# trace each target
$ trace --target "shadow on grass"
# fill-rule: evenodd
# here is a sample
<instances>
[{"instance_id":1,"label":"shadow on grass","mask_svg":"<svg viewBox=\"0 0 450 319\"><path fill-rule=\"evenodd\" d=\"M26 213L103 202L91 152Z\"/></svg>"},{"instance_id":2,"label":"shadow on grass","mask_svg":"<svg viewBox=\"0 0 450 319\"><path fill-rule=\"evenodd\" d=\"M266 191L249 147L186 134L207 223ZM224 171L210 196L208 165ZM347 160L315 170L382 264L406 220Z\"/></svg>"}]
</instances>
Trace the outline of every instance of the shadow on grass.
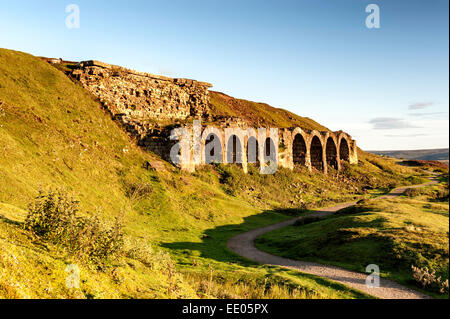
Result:
<instances>
[{"instance_id":1,"label":"shadow on grass","mask_svg":"<svg viewBox=\"0 0 450 319\"><path fill-rule=\"evenodd\" d=\"M0 221L5 222L5 223L18 226L22 226L24 223L22 222L10 219L0 214Z\"/></svg>"},{"instance_id":2,"label":"shadow on grass","mask_svg":"<svg viewBox=\"0 0 450 319\"><path fill-rule=\"evenodd\" d=\"M242 265L257 265L257 263L240 256L227 248L227 243L229 239L238 234L258 228L263 227L293 218L307 215L316 210L310 210L286 208L287 209L280 209L268 210L258 214L249 216L244 218L244 222L239 224L231 224L220 226L204 231L199 242L180 242L162 243L161 246L169 249L185 257L194 257L208 258L220 262L227 262L238 263ZM336 213L326 217L314 219L314 222L326 219L348 215L369 213L371 209L367 207L356 207L352 206L341 210Z\"/></svg>"},{"instance_id":3,"label":"shadow on grass","mask_svg":"<svg viewBox=\"0 0 450 319\"><path fill-rule=\"evenodd\" d=\"M238 255L227 248L227 244L228 240L237 234L293 218L306 215L309 211L298 209L279 209L277 210L265 211L259 214L246 217L244 223L220 226L204 231L199 242L183 242L163 243L161 246L176 252L176 255L188 258L180 258L179 265L192 266L192 260L199 257L229 264L232 263L242 266L254 266L261 265ZM302 273L297 271L276 266L266 265L264 267L269 275L285 275L306 279L313 281L317 284L344 293L350 293L357 298L372 298L369 296L351 289L343 285L318 276Z\"/></svg>"},{"instance_id":4,"label":"shadow on grass","mask_svg":"<svg viewBox=\"0 0 450 319\"><path fill-rule=\"evenodd\" d=\"M244 218L244 222L239 224L233 224L220 226L204 231L201 237L201 242L183 242L163 243L161 246L178 252L186 256L192 255L195 250L200 253L199 257L213 259L220 262L229 262L238 263L244 265L257 264L236 254L227 248L227 243L230 238L240 233L286 220L292 218L306 214L306 210L288 209L280 209L278 210L265 211L259 214L249 216Z\"/></svg>"}]
</instances>

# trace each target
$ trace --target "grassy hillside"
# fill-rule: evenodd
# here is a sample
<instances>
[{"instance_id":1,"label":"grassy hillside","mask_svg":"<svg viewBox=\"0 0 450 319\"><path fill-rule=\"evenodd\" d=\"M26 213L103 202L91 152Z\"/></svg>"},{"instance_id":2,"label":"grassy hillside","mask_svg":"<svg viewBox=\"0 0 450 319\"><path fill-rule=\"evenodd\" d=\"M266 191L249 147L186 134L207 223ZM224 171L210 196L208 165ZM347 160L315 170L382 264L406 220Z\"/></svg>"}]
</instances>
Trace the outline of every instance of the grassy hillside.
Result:
<instances>
[{"instance_id":1,"label":"grassy hillside","mask_svg":"<svg viewBox=\"0 0 450 319\"><path fill-rule=\"evenodd\" d=\"M294 127L301 127L305 129L324 131L328 131L330 130L311 119L306 117L302 117L283 109L273 107L264 103L260 103L234 98L220 92L210 91L210 106L213 115L238 117L250 125L255 127L268 126L283 128Z\"/></svg>"},{"instance_id":2,"label":"grassy hillside","mask_svg":"<svg viewBox=\"0 0 450 319\"><path fill-rule=\"evenodd\" d=\"M119 215L131 216L133 203L126 193L127 183L137 182L143 179L151 181L156 175L141 168L143 162L153 160L152 156L141 151L101 109L86 92L73 83L62 73L40 60L29 55L2 49L0 53L0 159L0 247L0 297L70 297L73 292L65 288L65 266L72 261L58 250L44 243L38 242L22 229L28 202L37 194L40 187L64 187L81 201L81 210L88 215L100 211L99 216L107 222ZM159 297L195 294L188 289L180 288L179 292L173 293L164 288L169 282L169 274L154 270L135 260L129 262L124 260L116 260L107 270L98 272L87 267L82 273L82 278L86 278L85 290L76 297L119 297L132 296ZM119 285L112 275L113 272L130 287Z\"/></svg>"},{"instance_id":3,"label":"grassy hillside","mask_svg":"<svg viewBox=\"0 0 450 319\"><path fill-rule=\"evenodd\" d=\"M408 190L403 196L379 200L366 200L354 207L348 208L322 220L277 230L264 235L257 240L257 246L274 254L296 259L316 261L331 264L358 271L363 272L368 264L378 264L382 275L416 288L422 288L421 282L414 282L412 266L422 269L427 267L430 272L435 271L437 277L441 277L443 281L448 280L448 256L449 252L448 235L449 223L448 176L444 184ZM439 293L439 288L426 286L428 292Z\"/></svg>"},{"instance_id":4,"label":"grassy hillside","mask_svg":"<svg viewBox=\"0 0 450 319\"><path fill-rule=\"evenodd\" d=\"M230 252L226 247L227 239L239 232L280 221L304 213L302 203L311 208L356 198L370 197L395 185L420 182L419 171L370 154L360 153L361 163L339 173L331 171L329 176L300 169L293 172L280 169L274 176L261 176L253 168L247 176L237 166L208 166L194 174L184 173L150 153L138 147L83 88L69 79L65 74L41 60L28 54L0 49L0 297L13 298L29 297L84 298L138 298L227 297L252 298L269 297L292 298L356 298L365 296L355 291L319 278L273 267L255 265ZM62 188L79 200L79 216L96 217L106 226L111 225L117 216L124 222L125 244L120 253L98 265L80 260L64 247L32 233L24 228L29 204L40 190ZM66 266L75 263L81 268L81 289L66 289ZM161 164L162 170L146 170L147 162ZM285 121L273 115L274 121Z\"/></svg>"}]
</instances>

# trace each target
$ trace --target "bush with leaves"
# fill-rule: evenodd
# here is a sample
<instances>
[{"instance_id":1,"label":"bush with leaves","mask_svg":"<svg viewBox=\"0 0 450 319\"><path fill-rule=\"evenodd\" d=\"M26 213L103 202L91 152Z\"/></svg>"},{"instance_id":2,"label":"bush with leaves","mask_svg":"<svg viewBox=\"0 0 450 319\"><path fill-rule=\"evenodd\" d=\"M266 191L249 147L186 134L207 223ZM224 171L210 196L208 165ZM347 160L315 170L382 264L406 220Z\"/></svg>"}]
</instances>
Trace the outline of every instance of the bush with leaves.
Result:
<instances>
[{"instance_id":1,"label":"bush with leaves","mask_svg":"<svg viewBox=\"0 0 450 319\"><path fill-rule=\"evenodd\" d=\"M429 270L427 267L423 268L416 267L412 264L413 277L416 282L422 286L422 288L437 291L442 294L448 294L449 290L449 284L448 279L444 280L440 277L437 277L434 270Z\"/></svg>"},{"instance_id":2,"label":"bush with leaves","mask_svg":"<svg viewBox=\"0 0 450 319\"><path fill-rule=\"evenodd\" d=\"M79 203L73 196L68 195L66 191L60 189L55 191L51 190L46 191L40 190L39 193L30 204L28 214L25 223L25 228L41 238L59 246L63 247L71 254L79 259L95 263L100 263L104 261L109 257L115 255L121 251L123 246L123 235L121 222L117 219L112 227L108 227L101 222L97 217L83 217L77 216Z\"/></svg>"},{"instance_id":3,"label":"bush with leaves","mask_svg":"<svg viewBox=\"0 0 450 319\"><path fill-rule=\"evenodd\" d=\"M418 196L427 194L427 190L423 187L420 187L416 188L409 188L404 191L403 195L409 197L416 197Z\"/></svg>"},{"instance_id":4,"label":"bush with leaves","mask_svg":"<svg viewBox=\"0 0 450 319\"><path fill-rule=\"evenodd\" d=\"M434 200L439 201L449 201L449 193L448 184L447 187L443 187L439 189L435 190L432 196Z\"/></svg>"},{"instance_id":5,"label":"bush with leaves","mask_svg":"<svg viewBox=\"0 0 450 319\"><path fill-rule=\"evenodd\" d=\"M299 218L294 224L294 226L301 226L316 222L321 221L325 218L317 216L316 216L304 216L306 217Z\"/></svg>"}]
</instances>

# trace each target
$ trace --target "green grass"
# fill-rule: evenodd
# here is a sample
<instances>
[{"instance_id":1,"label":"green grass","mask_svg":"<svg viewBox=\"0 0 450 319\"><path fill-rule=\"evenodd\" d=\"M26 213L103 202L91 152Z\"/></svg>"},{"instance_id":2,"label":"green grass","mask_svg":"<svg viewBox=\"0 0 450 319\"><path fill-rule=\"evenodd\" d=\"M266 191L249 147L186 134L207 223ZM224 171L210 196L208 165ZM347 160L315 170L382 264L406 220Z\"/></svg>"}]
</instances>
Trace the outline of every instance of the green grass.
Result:
<instances>
[{"instance_id":1,"label":"green grass","mask_svg":"<svg viewBox=\"0 0 450 319\"><path fill-rule=\"evenodd\" d=\"M256 245L261 249L285 257L301 260L306 260L335 265L364 273L366 265L373 264L379 265L382 275L414 288L419 288L412 278L411 266L426 267L433 270L445 280L448 276L448 233L449 225L448 214L449 208L448 197L444 200L435 194L448 194L448 184L441 184L422 188L403 196L379 200L366 200L357 206L342 210L322 220L299 226L291 226L273 231L262 236L256 240ZM434 292L427 291L435 296Z\"/></svg>"},{"instance_id":2,"label":"green grass","mask_svg":"<svg viewBox=\"0 0 450 319\"><path fill-rule=\"evenodd\" d=\"M169 249L180 267L180 271L196 278L208 279L212 268L213 275L221 279L227 278L226 283L243 282L251 286L266 280L274 280L278 283L280 279L289 286L297 288L307 298L366 298L366 295L345 287L317 277L290 271L277 267L260 266L233 253L226 246L228 239L239 233L288 219L296 215L290 211L284 212L267 211L262 213L238 219L234 218L224 225L205 230L198 234L191 232L186 232L184 241L180 240L179 234L168 233L165 242L160 245ZM249 294L252 298L258 296Z\"/></svg>"},{"instance_id":3,"label":"green grass","mask_svg":"<svg viewBox=\"0 0 450 319\"><path fill-rule=\"evenodd\" d=\"M242 121L243 120L248 124L257 127L268 125L281 128L298 127L311 130L328 131L330 130L310 118L302 117L281 108L275 108L267 104L263 103L254 102L246 100L234 98L222 93L211 91L210 94L210 106L212 115L239 117Z\"/></svg>"},{"instance_id":4,"label":"green grass","mask_svg":"<svg viewBox=\"0 0 450 319\"><path fill-rule=\"evenodd\" d=\"M0 49L0 297L63 298L163 298L236 296L241 298L260 296L286 298L365 298L363 294L323 279L275 267L259 266L239 257L226 248L226 241L237 233L280 221L301 213L301 200L311 208L374 195L398 184L411 183L419 179L417 169L397 165L392 161L361 153L359 164L339 173L331 171L330 176L301 170L291 171L280 169L275 176L262 176L251 170L251 174L244 175L239 167L206 167L193 174L181 172L155 155L136 146L135 141L126 134L92 96L58 69L28 54ZM124 221L127 247L122 255L109 261L101 270L82 263L82 289L76 291L65 289L65 266L78 262L74 257L50 243L35 238L22 228L28 204L41 188L64 188L80 200L80 211L86 215L95 215L108 224L120 215ZM161 171L147 171L142 164L159 160L165 169ZM266 108L259 113L271 122L271 109ZM254 294L243 293L246 288L255 290ZM243 286L238 289L231 288L238 282ZM273 120L277 123L277 113L273 113Z\"/></svg>"}]
</instances>

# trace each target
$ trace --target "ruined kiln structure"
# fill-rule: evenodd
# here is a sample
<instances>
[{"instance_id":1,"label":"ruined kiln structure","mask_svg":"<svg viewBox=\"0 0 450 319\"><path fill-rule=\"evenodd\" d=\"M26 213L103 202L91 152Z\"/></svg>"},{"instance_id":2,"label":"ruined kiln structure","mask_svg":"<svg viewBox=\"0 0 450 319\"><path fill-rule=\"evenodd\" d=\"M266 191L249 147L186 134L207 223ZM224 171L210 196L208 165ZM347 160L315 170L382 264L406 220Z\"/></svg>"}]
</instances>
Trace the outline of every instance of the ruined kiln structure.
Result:
<instances>
[{"instance_id":1,"label":"ruined kiln structure","mask_svg":"<svg viewBox=\"0 0 450 319\"><path fill-rule=\"evenodd\" d=\"M196 167L214 162L230 164L235 163L241 165L245 172L250 164L265 167L270 160L277 162L277 166L292 169L296 167L306 167L310 170L317 170L327 173L329 166L339 171L345 162L352 164L358 163L356 142L346 133L341 131L335 132L321 132L314 130L304 130L298 127L294 128L262 128L256 129L251 127L245 128L237 127L219 128L211 126L206 127L202 126L188 125L183 127L186 133L175 134L181 142L180 147L180 157L179 164L181 168L190 171L194 171Z\"/></svg>"},{"instance_id":2,"label":"ruined kiln structure","mask_svg":"<svg viewBox=\"0 0 450 319\"><path fill-rule=\"evenodd\" d=\"M209 105L208 88L213 86L209 83L186 79L175 79L136 71L96 61L79 62L76 68L71 75L81 82L83 86L98 98L105 107L113 116L126 126L129 131L135 135L144 136L153 128L158 127L158 123L171 123L182 122L189 118L199 118L208 117Z\"/></svg>"},{"instance_id":3,"label":"ruined kiln structure","mask_svg":"<svg viewBox=\"0 0 450 319\"><path fill-rule=\"evenodd\" d=\"M248 127L239 118L216 118L210 114L208 89L212 84L193 80L170 78L135 71L95 61L79 62L71 74L88 90L97 97L108 111L137 139L139 144L169 161L172 148L177 141L170 139L172 129L176 127L185 129L184 139L180 144L179 154L186 155L176 164L185 170L194 171L196 167L212 162L211 157L215 162L230 163L238 163L246 172L248 164L264 166L269 159L277 162L278 166L292 169L296 166L305 166L311 170L315 169L327 173L329 167L340 170L343 162L358 163L356 142L346 132L324 132L305 130L299 127L293 128L269 128L265 129ZM195 127L192 123L196 118L212 125Z\"/></svg>"}]
</instances>

